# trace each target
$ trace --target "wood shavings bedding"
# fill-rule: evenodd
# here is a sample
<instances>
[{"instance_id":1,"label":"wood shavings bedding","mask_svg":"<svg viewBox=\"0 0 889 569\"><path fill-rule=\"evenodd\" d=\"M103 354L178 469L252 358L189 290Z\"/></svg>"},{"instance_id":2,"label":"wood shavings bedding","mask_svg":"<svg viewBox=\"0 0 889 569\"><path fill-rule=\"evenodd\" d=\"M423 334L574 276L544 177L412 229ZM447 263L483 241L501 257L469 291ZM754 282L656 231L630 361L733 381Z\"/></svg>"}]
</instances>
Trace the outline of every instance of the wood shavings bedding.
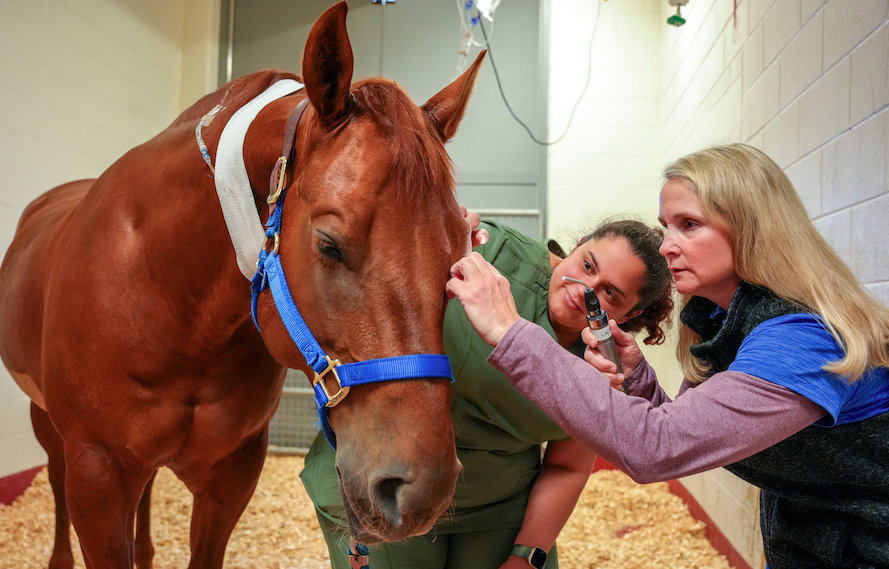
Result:
<instances>
[{"instance_id":1,"label":"wood shavings bedding","mask_svg":"<svg viewBox=\"0 0 889 569\"><path fill-rule=\"evenodd\" d=\"M694 520L681 500L669 491L667 484L638 485L620 471L604 470L592 474L572 516L558 539L560 566L567 569L729 569L727 561L715 551L704 535L705 525ZM301 456L269 456L254 495L233 533L227 548L225 569L324 569L329 567L329 556L311 504L298 478L303 462ZM54 525L53 498L44 469L39 473L25 493L9 506L0 505L0 569L39 569L47 567L53 544ZM189 554L188 541L192 496L168 469L161 469L155 482L152 497L152 535L156 550L154 569L173 569L187 566ZM75 568L82 569L84 564L72 529Z\"/></svg>"}]
</instances>

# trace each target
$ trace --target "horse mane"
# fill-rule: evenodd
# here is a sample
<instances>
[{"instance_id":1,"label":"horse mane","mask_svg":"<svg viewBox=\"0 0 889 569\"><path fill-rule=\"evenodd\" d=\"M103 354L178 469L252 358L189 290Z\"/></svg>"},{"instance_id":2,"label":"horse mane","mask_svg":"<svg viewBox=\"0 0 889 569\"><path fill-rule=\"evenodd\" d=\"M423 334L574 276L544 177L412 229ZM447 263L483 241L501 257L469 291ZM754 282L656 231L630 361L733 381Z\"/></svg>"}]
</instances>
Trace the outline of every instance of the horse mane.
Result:
<instances>
[{"instance_id":1,"label":"horse mane","mask_svg":"<svg viewBox=\"0 0 889 569\"><path fill-rule=\"evenodd\" d=\"M288 72L268 69L256 72L230 81L215 91L201 98L190 107L184 111L171 123L170 127L176 127L187 124L191 127L216 105L221 104L232 114L237 110L278 81L284 79L292 79L302 82L298 75Z\"/></svg>"},{"instance_id":2,"label":"horse mane","mask_svg":"<svg viewBox=\"0 0 889 569\"><path fill-rule=\"evenodd\" d=\"M440 135L431 121L396 82L383 78L368 78L352 84L352 119L365 116L374 122L391 145L393 156L390 175L398 188L398 199L404 203L422 203L429 199L449 199L454 193L454 165L446 151ZM277 70L263 70L232 80L214 92L203 97L179 115L168 128L172 129L185 127L193 129L197 121L218 104L224 105L220 115L230 115L281 79L293 79L303 82L297 74ZM220 116L217 120L228 120Z\"/></svg>"},{"instance_id":3,"label":"horse mane","mask_svg":"<svg viewBox=\"0 0 889 569\"><path fill-rule=\"evenodd\" d=\"M392 80L381 78L368 78L352 84L352 98L355 117L365 115L375 123L392 146L393 156L390 173L399 189L399 199L411 200L417 203L423 198L450 198L454 192L454 165L446 151L441 138L430 120L399 85Z\"/></svg>"}]
</instances>

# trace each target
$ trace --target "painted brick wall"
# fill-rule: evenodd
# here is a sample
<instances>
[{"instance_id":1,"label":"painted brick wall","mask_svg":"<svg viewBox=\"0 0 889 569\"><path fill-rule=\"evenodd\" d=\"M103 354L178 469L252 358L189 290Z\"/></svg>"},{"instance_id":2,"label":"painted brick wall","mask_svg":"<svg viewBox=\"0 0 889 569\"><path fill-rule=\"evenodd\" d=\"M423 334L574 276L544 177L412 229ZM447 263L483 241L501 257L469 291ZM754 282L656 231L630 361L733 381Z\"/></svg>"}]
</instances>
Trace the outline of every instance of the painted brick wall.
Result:
<instances>
[{"instance_id":1,"label":"painted brick wall","mask_svg":"<svg viewBox=\"0 0 889 569\"><path fill-rule=\"evenodd\" d=\"M614 0L599 2L588 0L552 0L548 3L550 24L549 113L549 141L562 136L571 120L567 133L562 141L548 148L548 205L547 234L567 247L573 246L577 238L606 218L621 216L637 217L653 226L657 224L657 198L664 159L661 143L662 121L662 61L663 37L662 0ZM674 393L682 379L674 357L675 343L669 340L663 346L643 347L647 359L659 369L667 390ZM572 120L570 115L576 103L577 107ZM583 90L589 72L589 85Z\"/></svg>"},{"instance_id":2,"label":"painted brick wall","mask_svg":"<svg viewBox=\"0 0 889 569\"><path fill-rule=\"evenodd\" d=\"M173 120L180 110L214 86L218 36L219 0L155 0L148 2L125 0L0 0L0 255L4 254L12 239L18 219L27 203L57 184L81 178L96 177L128 149L152 137ZM45 455L31 433L28 401L4 369L0 366L0 477L45 463Z\"/></svg>"},{"instance_id":3,"label":"painted brick wall","mask_svg":"<svg viewBox=\"0 0 889 569\"><path fill-rule=\"evenodd\" d=\"M591 79L564 139L550 148L548 160L548 233L568 244L573 244L569 238L575 231L609 216L626 213L637 214L652 222L657 218L656 192L662 160L660 141L661 123L661 9L659 0L615 0L602 3L588 0L559 0L550 2L549 139L553 140L563 134L590 68ZM595 26L595 34L590 58L590 40Z\"/></svg>"},{"instance_id":4,"label":"painted brick wall","mask_svg":"<svg viewBox=\"0 0 889 569\"><path fill-rule=\"evenodd\" d=\"M578 225L587 214L635 212L647 217L656 213L661 168L670 160L709 144L744 141L765 151L785 168L802 197L813 222L876 297L889 301L889 249L884 229L889 219L886 173L889 156L889 3L885 0L736 0L706 0L691 0L682 12L688 23L677 29L664 24L675 11L664 1L612 0L602 3L599 31L593 48L594 80L576 115L572 133L549 151L550 233L556 237ZM583 37L588 39L597 3L578 0L551 2L551 133L561 132L572 97L580 90L579 70L587 64ZM757 517L758 491L721 469L682 480L752 567L763 567ZM670 389L677 379L675 366L659 355L654 364Z\"/></svg>"}]
</instances>

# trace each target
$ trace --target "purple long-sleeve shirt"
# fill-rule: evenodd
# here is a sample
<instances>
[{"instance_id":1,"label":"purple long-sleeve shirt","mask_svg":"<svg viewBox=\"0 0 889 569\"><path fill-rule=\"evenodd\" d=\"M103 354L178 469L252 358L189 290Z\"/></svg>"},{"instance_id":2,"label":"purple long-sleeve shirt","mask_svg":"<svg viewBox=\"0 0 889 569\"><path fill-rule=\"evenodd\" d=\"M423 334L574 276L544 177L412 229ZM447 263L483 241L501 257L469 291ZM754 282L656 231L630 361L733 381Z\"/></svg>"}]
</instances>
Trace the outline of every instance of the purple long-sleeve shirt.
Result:
<instances>
[{"instance_id":1,"label":"purple long-sleeve shirt","mask_svg":"<svg viewBox=\"0 0 889 569\"><path fill-rule=\"evenodd\" d=\"M628 377L630 387L628 395L611 388L609 380L591 365L562 349L543 329L521 318L506 334L488 358L489 363L505 374L513 384L574 438L582 442L640 483L668 480L723 466L752 455L809 426L826 414L824 409L810 400L784 387L744 373L729 371L718 373L697 386L685 380L673 402L658 385L654 371L644 360Z\"/></svg>"}]
</instances>

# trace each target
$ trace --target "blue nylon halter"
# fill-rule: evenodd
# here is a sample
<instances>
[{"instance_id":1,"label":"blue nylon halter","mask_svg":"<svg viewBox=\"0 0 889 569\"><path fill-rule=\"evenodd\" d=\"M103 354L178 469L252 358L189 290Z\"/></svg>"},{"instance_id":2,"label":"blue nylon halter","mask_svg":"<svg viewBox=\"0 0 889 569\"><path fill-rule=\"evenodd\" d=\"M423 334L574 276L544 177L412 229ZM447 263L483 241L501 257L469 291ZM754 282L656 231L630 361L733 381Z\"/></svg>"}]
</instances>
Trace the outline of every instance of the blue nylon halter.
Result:
<instances>
[{"instance_id":1,"label":"blue nylon halter","mask_svg":"<svg viewBox=\"0 0 889 569\"><path fill-rule=\"evenodd\" d=\"M336 437L329 423L328 411L342 400L348 393L350 387L369 383L404 379L447 378L453 383L454 379L448 356L441 354L412 354L343 364L329 357L320 346L304 321L290 293L278 253L278 247L286 188L282 188L276 201L269 200L276 205L266 224L266 244L273 240L274 246L271 252L266 245L260 250L257 271L252 280L251 287L252 298L251 311L254 323L259 331L257 314L258 296L266 287L270 288L279 314L291 338L315 373L313 383L314 399L325 438L336 449ZM333 394L329 393L324 382L325 377L330 372L339 385L339 390ZM286 168L282 167L278 176L284 177ZM300 113L302 109L296 109L293 114Z\"/></svg>"}]
</instances>

